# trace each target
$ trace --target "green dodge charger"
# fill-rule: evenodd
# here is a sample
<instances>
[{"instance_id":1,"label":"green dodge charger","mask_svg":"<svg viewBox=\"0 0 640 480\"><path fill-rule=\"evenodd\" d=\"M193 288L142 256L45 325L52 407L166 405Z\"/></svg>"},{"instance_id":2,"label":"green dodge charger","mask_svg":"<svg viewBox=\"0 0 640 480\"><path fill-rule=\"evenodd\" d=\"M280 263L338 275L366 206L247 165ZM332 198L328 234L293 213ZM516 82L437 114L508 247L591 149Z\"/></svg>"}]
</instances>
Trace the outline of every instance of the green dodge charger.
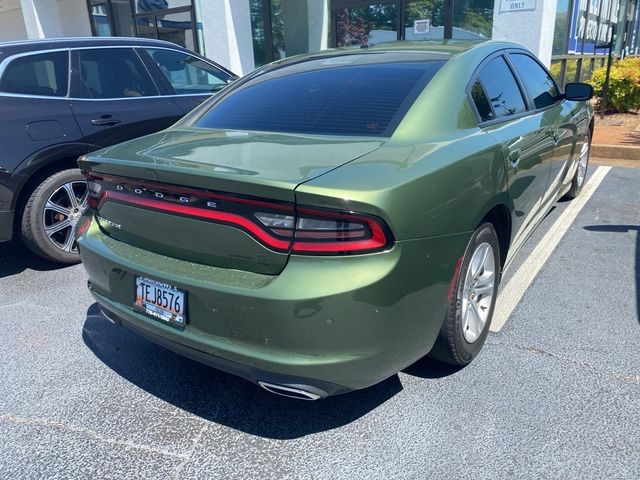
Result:
<instances>
[{"instance_id":1,"label":"green dodge charger","mask_svg":"<svg viewBox=\"0 0 640 480\"><path fill-rule=\"evenodd\" d=\"M168 130L95 152L78 160L88 180L88 210L77 226L77 241L92 293L107 318L185 356L241 376L274 393L302 399L316 399L373 385L429 354L444 362L465 366L479 353L489 330L500 276L525 240L559 198L577 196L585 180L593 122L589 85L568 83L564 92L532 53L515 44L494 42L472 44L449 41L390 44L352 50L335 50L290 58L263 67L228 87Z\"/></svg>"}]
</instances>

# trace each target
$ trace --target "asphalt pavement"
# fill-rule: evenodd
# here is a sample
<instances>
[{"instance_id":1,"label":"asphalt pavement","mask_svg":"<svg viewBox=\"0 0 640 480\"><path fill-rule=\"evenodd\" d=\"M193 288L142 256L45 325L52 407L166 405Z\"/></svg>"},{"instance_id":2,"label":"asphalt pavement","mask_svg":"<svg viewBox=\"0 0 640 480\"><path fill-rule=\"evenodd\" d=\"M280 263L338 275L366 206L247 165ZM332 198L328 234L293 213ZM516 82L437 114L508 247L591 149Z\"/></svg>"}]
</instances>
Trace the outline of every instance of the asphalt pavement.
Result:
<instances>
[{"instance_id":1,"label":"asphalt pavement","mask_svg":"<svg viewBox=\"0 0 640 480\"><path fill-rule=\"evenodd\" d=\"M305 402L274 396L245 381L174 354L102 319L86 288L86 276L81 265L62 269L35 258L15 243L0 246L0 478L119 478L216 478L233 479L256 478L419 478L563 478L640 478L640 167L611 169L530 286L500 332L491 332L483 351L469 367L459 369L424 360L372 388L315 402ZM504 287L568 204L560 201L529 240L503 280Z\"/></svg>"}]
</instances>

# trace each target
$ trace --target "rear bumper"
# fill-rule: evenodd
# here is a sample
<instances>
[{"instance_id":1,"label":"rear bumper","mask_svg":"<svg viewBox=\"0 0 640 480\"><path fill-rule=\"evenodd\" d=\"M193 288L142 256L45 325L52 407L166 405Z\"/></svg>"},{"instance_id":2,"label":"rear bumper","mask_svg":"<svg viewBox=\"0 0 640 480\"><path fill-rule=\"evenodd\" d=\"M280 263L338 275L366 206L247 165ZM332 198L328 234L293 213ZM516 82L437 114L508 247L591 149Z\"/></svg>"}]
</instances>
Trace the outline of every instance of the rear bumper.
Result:
<instances>
[{"instance_id":1,"label":"rear bumper","mask_svg":"<svg viewBox=\"0 0 640 480\"><path fill-rule=\"evenodd\" d=\"M14 211L0 211L0 242L4 242L12 240L13 235Z\"/></svg>"},{"instance_id":2,"label":"rear bumper","mask_svg":"<svg viewBox=\"0 0 640 480\"><path fill-rule=\"evenodd\" d=\"M397 243L390 252L347 257L314 257L292 256L281 274L273 276L207 266L169 258L133 247L105 235L95 222L78 240L82 260L89 276L92 293L108 316L156 342L188 357L250 380L315 388L325 396L370 386L394 374L428 353L436 338L445 314L447 289L457 259L462 253L468 239L466 234ZM187 292L187 327L179 330L133 309L134 282L137 274L175 285Z\"/></svg>"},{"instance_id":3,"label":"rear bumper","mask_svg":"<svg viewBox=\"0 0 640 480\"><path fill-rule=\"evenodd\" d=\"M260 381L299 389L310 392L322 397L343 393L350 390L342 386L314 379L312 385L308 385L308 379L287 375L281 375L273 372L257 369L206 353L202 351L172 341L163 336L139 327L136 322L120 316L104 306L107 301L94 292L92 292L100 305L103 315L109 320L117 324L127 327L136 333L161 346L181 355L204 364L241 377L256 383Z\"/></svg>"}]
</instances>

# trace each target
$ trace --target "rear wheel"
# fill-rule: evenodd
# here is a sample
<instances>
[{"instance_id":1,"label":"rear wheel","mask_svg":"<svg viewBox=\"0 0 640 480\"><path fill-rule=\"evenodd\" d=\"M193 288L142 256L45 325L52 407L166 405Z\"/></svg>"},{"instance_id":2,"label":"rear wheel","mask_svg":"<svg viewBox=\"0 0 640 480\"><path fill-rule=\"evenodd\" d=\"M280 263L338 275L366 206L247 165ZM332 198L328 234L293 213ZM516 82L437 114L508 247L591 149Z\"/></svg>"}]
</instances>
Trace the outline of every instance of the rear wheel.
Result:
<instances>
[{"instance_id":1,"label":"rear wheel","mask_svg":"<svg viewBox=\"0 0 640 480\"><path fill-rule=\"evenodd\" d=\"M74 236L75 226L86 206L87 196L87 190L86 181L78 169L68 169L56 173L42 181L29 196L24 208L21 221L21 235L24 243L30 250L42 257L56 262L68 264L78 263L80 260Z\"/></svg>"},{"instance_id":2,"label":"rear wheel","mask_svg":"<svg viewBox=\"0 0 640 480\"><path fill-rule=\"evenodd\" d=\"M586 133L584 142L582 145L576 171L572 180L570 190L566 193L565 197L571 199L576 198L579 194L585 182L589 158L591 142L591 137L589 132Z\"/></svg>"},{"instance_id":3,"label":"rear wheel","mask_svg":"<svg viewBox=\"0 0 640 480\"><path fill-rule=\"evenodd\" d=\"M471 362L482 348L490 326L496 300L499 279L500 257L498 237L492 223L483 223L473 234L467 247L459 269L443 325L430 356L438 360L455 365L465 365Z\"/></svg>"}]
</instances>

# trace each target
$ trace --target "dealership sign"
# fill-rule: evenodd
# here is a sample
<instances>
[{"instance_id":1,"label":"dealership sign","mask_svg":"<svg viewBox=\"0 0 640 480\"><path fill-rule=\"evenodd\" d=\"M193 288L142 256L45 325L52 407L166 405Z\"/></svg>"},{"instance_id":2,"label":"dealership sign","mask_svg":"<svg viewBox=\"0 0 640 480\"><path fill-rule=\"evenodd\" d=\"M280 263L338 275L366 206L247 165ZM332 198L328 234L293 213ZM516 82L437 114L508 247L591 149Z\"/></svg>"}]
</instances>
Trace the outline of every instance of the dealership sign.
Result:
<instances>
[{"instance_id":1,"label":"dealership sign","mask_svg":"<svg viewBox=\"0 0 640 480\"><path fill-rule=\"evenodd\" d=\"M536 0L501 0L500 8L500 12L526 11L535 10L536 8Z\"/></svg>"},{"instance_id":2,"label":"dealership sign","mask_svg":"<svg viewBox=\"0 0 640 480\"><path fill-rule=\"evenodd\" d=\"M616 22L618 17L618 12L620 4L620 0L580 0L574 2L571 14L571 24L568 45L568 53L604 53L608 52L607 45L611 36L611 30Z\"/></svg>"}]
</instances>

